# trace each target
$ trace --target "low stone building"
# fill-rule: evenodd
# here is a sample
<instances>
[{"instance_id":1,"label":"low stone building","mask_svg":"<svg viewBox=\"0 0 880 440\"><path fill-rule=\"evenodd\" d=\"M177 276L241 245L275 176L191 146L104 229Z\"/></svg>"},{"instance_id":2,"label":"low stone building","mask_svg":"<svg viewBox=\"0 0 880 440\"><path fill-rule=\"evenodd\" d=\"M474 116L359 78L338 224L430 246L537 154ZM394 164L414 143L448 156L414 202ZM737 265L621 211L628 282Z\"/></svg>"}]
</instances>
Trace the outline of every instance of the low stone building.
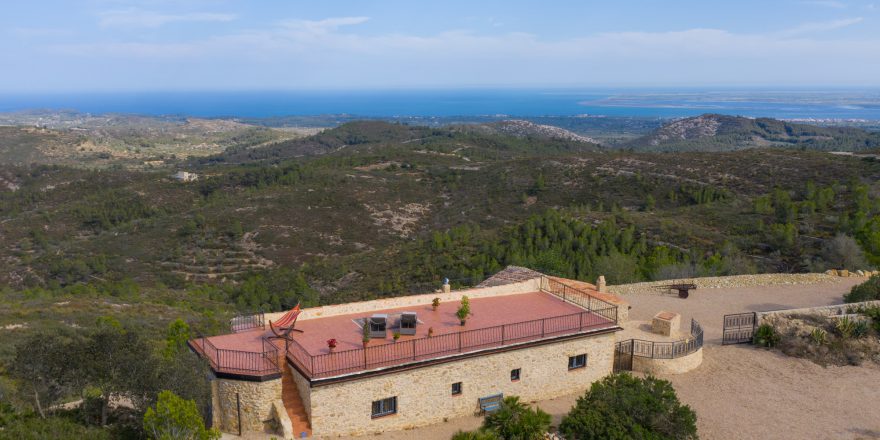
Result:
<instances>
[{"instance_id":1,"label":"low stone building","mask_svg":"<svg viewBox=\"0 0 880 440\"><path fill-rule=\"evenodd\" d=\"M303 309L297 316L291 337L278 337L269 325L292 317L284 312L236 319L234 333L189 341L191 349L209 360L216 377L213 383L213 426L230 433L254 431L272 432L286 437L356 435L406 429L479 412L501 396L515 395L527 400L547 399L584 389L613 371L615 335L628 307L625 302L586 283L545 276L529 269L509 267L474 288ZM457 314L464 296L469 298L470 314L462 320ZM365 333L376 335L365 342Z\"/></svg>"}]
</instances>

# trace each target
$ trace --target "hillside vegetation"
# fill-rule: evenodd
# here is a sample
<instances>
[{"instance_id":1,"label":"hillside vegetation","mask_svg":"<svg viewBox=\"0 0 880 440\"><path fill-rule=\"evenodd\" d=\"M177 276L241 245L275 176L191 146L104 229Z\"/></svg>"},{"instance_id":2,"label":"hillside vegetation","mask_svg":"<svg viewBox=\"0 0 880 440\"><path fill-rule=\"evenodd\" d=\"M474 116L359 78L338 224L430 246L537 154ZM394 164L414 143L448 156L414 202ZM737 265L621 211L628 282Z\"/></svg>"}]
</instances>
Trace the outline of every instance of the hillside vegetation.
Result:
<instances>
[{"instance_id":1,"label":"hillside vegetation","mask_svg":"<svg viewBox=\"0 0 880 440\"><path fill-rule=\"evenodd\" d=\"M152 362L166 365L169 377L176 377L175 393L199 399L187 375L199 373L181 342L190 337L227 331L230 316L244 311L279 311L299 303L310 306L436 290L447 276L456 287L471 285L509 264L526 265L550 274L590 281L604 274L610 283L757 272L793 272L880 265L880 161L808 151L765 148L726 152L638 152L610 150L584 140L548 131L503 133L462 125L429 128L362 120L304 138L228 148L222 153L172 162L200 176L196 182L180 182L169 177L169 169L0 163L0 402L0 424L11 423L9 432L28 431L41 410L35 401L60 403L83 398L107 410L108 392L78 396L80 378L61 372L80 371L75 364L39 373L57 382L26 382L33 374L13 368L19 358L35 368L45 364L31 346L63 334L48 356L88 365L84 357L63 357L64 352L107 337L121 348L130 343ZM125 414L87 411L89 421L83 423L79 412L53 414L51 426L90 437ZM125 374L108 378L90 371L87 386L114 386L131 397L146 388L149 399L136 402L135 412L154 404L156 382L130 383ZM14 145L22 155L30 151L25 143Z\"/></svg>"},{"instance_id":2,"label":"hillside vegetation","mask_svg":"<svg viewBox=\"0 0 880 440\"><path fill-rule=\"evenodd\" d=\"M830 151L872 151L880 147L880 133L847 127L824 127L788 122L767 118L759 118L755 119L714 114L707 114L696 117L686 118L666 124L647 135L625 144L627 148L646 151L730 151L751 148L782 147L807 150Z\"/></svg>"}]
</instances>

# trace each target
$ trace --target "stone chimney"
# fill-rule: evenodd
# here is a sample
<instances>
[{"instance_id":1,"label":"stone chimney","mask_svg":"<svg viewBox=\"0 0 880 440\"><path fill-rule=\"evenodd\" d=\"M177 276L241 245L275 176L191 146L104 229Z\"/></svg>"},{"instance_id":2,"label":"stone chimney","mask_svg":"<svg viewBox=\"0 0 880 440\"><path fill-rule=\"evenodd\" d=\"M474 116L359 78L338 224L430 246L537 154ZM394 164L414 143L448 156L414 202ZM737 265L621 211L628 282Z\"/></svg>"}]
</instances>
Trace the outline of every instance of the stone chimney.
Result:
<instances>
[{"instance_id":1,"label":"stone chimney","mask_svg":"<svg viewBox=\"0 0 880 440\"><path fill-rule=\"evenodd\" d=\"M443 280L442 291L445 293L450 293L451 289L451 287L449 283L449 279L448 278L444 278Z\"/></svg>"},{"instance_id":2,"label":"stone chimney","mask_svg":"<svg viewBox=\"0 0 880 440\"><path fill-rule=\"evenodd\" d=\"M607 287L604 275L600 275L597 280L596 285L598 291L601 292L605 292L607 291Z\"/></svg>"}]
</instances>

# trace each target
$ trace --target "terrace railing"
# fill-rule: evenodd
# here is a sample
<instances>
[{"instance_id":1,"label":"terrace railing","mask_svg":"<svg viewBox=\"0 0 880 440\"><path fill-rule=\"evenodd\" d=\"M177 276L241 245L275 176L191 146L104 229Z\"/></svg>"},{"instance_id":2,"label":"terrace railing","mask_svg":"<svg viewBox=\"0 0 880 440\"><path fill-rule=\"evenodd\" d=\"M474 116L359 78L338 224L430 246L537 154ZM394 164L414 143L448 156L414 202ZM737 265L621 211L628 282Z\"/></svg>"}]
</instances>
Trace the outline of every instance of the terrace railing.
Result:
<instances>
[{"instance_id":1,"label":"terrace railing","mask_svg":"<svg viewBox=\"0 0 880 440\"><path fill-rule=\"evenodd\" d=\"M262 340L262 351L258 352L226 349L217 348L208 338L201 337L193 340L194 348L201 351L201 355L206 358L215 372L246 375L261 376L280 373L278 362L279 350L264 336Z\"/></svg>"},{"instance_id":2,"label":"terrace railing","mask_svg":"<svg viewBox=\"0 0 880 440\"><path fill-rule=\"evenodd\" d=\"M265 327L265 314L261 311L256 313L236 316L231 319L230 323L232 331L236 333L253 329Z\"/></svg>"},{"instance_id":3,"label":"terrace railing","mask_svg":"<svg viewBox=\"0 0 880 440\"><path fill-rule=\"evenodd\" d=\"M571 303L611 320L617 323L617 306L614 305L591 294L584 290L572 286L563 282L543 276L541 284L543 290Z\"/></svg>"},{"instance_id":4,"label":"terrace railing","mask_svg":"<svg viewBox=\"0 0 880 440\"><path fill-rule=\"evenodd\" d=\"M672 359L682 357L693 353L700 349L703 345L703 330L698 321L691 319L691 337L669 342L658 342L635 339L632 340L632 355L641 357L657 359Z\"/></svg>"},{"instance_id":5,"label":"terrace railing","mask_svg":"<svg viewBox=\"0 0 880 440\"><path fill-rule=\"evenodd\" d=\"M445 357L543 339L611 327L616 324L616 319L610 319L605 316L616 317L616 309L613 305L608 308L599 308L595 311L588 311L515 323L413 339L355 349L312 355L295 340L289 341L287 345L288 358L293 362L307 375L312 378L328 377L385 367Z\"/></svg>"}]
</instances>

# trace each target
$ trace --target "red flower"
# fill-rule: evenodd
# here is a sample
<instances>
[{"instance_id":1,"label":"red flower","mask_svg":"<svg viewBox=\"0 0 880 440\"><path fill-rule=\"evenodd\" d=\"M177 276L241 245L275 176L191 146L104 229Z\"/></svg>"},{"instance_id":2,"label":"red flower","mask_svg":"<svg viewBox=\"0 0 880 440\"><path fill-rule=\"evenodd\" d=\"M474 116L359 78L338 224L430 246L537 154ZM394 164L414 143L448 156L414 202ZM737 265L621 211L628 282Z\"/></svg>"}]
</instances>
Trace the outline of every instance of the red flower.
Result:
<instances>
[{"instance_id":1,"label":"red flower","mask_svg":"<svg viewBox=\"0 0 880 440\"><path fill-rule=\"evenodd\" d=\"M331 348L335 348L337 345L337 340L334 338L330 338L332 339L327 340L328 347Z\"/></svg>"}]
</instances>

